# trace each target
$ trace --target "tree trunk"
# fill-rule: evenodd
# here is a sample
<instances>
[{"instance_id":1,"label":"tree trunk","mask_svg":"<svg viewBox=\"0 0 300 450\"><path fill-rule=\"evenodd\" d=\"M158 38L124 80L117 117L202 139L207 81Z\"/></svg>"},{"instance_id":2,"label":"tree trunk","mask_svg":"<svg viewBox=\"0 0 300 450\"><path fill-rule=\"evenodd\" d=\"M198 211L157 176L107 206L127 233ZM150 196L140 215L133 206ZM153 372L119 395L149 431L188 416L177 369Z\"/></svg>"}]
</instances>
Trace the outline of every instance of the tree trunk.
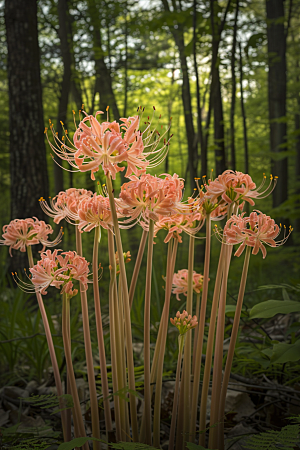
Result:
<instances>
[{"instance_id":1,"label":"tree trunk","mask_svg":"<svg viewBox=\"0 0 300 450\"><path fill-rule=\"evenodd\" d=\"M93 27L92 35L93 39L93 48L96 71L96 92L99 92L100 98L100 109L105 111L106 107L109 106L113 114L115 120L119 120L120 116L116 100L112 87L112 82L109 69L107 67L104 58L104 54L102 48L102 41L100 29L101 25L99 15L99 8L98 8L95 0L89 0L88 4L91 23Z\"/></svg>"},{"instance_id":2,"label":"tree trunk","mask_svg":"<svg viewBox=\"0 0 300 450\"><path fill-rule=\"evenodd\" d=\"M177 28L173 27L170 30L173 36L179 52L181 70L182 74L182 99L183 103L186 133L188 145L188 162L190 177L190 183L191 191L193 191L195 185L194 178L197 177L197 161L198 157L197 152L197 138L195 134L192 113L192 109L190 87L187 60L185 53L184 32L182 24L178 23ZM162 0L163 6L166 12L170 12L169 6L167 0Z\"/></svg>"},{"instance_id":3,"label":"tree trunk","mask_svg":"<svg viewBox=\"0 0 300 450\"><path fill-rule=\"evenodd\" d=\"M39 196L48 197L48 180L45 143L44 138L44 123L42 101L42 90L41 83L37 23L37 0L29 0L25 2L21 0L5 0L5 17L8 53L8 64L10 135L11 210L11 218L23 218L35 216L42 218L43 214L38 201Z\"/></svg>"},{"instance_id":4,"label":"tree trunk","mask_svg":"<svg viewBox=\"0 0 300 450\"><path fill-rule=\"evenodd\" d=\"M11 205L11 219L21 219L35 216L44 220L44 215L39 205L38 199L42 196L48 198L48 180L45 143L44 138L44 125L42 101L42 90L41 83L37 23L37 0L5 0L5 18L8 54L9 113L10 145ZM27 266L25 254L18 252L12 262L14 270L21 269Z\"/></svg>"},{"instance_id":5,"label":"tree trunk","mask_svg":"<svg viewBox=\"0 0 300 450\"><path fill-rule=\"evenodd\" d=\"M298 90L296 97L296 103L297 101L296 108L296 112L294 116L295 125L296 141L296 160L295 171L297 187L296 190L296 195L297 193L300 197L300 94ZM300 218L295 219L295 231L299 233L300 233ZM299 59L297 59L296 64L297 72L299 73L300 64L299 63ZM299 85L300 79L299 75L297 75L296 80L296 85ZM299 208L299 201L297 207Z\"/></svg>"},{"instance_id":6,"label":"tree trunk","mask_svg":"<svg viewBox=\"0 0 300 450\"><path fill-rule=\"evenodd\" d=\"M267 24L268 50L269 67L268 78L269 121L270 119L270 143L271 151L277 157L272 160L272 169L273 175L278 176L278 180L276 188L273 192L273 207L278 206L287 200L288 192L288 161L284 154L287 149L286 97L286 36L284 26L284 0L266 0ZM277 156L282 156L279 160Z\"/></svg>"},{"instance_id":7,"label":"tree trunk","mask_svg":"<svg viewBox=\"0 0 300 450\"><path fill-rule=\"evenodd\" d=\"M230 115L230 137L231 159L231 166L234 171L236 170L235 142L235 125L234 120L235 114L236 92L236 86L235 63L236 44L237 32L237 24L239 8L239 0L236 0L236 6L235 17L233 31L233 40L232 45L231 64L232 86L231 108Z\"/></svg>"},{"instance_id":8,"label":"tree trunk","mask_svg":"<svg viewBox=\"0 0 300 450\"><path fill-rule=\"evenodd\" d=\"M215 4L218 0L210 0L211 12L210 19L211 17L212 39L212 59L213 63L212 68L212 89L211 94L212 98L211 100L214 113L214 136L215 154L216 176L222 173L226 167L224 129L224 121L221 88L219 69L218 52L220 40L220 34L217 27L216 18Z\"/></svg>"},{"instance_id":9,"label":"tree trunk","mask_svg":"<svg viewBox=\"0 0 300 450\"><path fill-rule=\"evenodd\" d=\"M240 73L240 87L241 105L241 109L243 124L243 131L244 145L245 169L245 173L249 175L249 160L248 145L247 128L246 115L244 103L243 82L243 71L242 52L241 45L239 42L239 51Z\"/></svg>"},{"instance_id":10,"label":"tree trunk","mask_svg":"<svg viewBox=\"0 0 300 450\"><path fill-rule=\"evenodd\" d=\"M200 85L198 69L197 58L197 36L196 32L197 26L197 0L194 0L193 7L193 38L194 46L193 50L194 62L194 68L196 79L196 86L197 108L197 148L200 143L201 161L201 173L206 176L207 170L207 148L204 148L202 120L201 100L200 93ZM198 150L196 147L196 151L198 154Z\"/></svg>"}]
</instances>

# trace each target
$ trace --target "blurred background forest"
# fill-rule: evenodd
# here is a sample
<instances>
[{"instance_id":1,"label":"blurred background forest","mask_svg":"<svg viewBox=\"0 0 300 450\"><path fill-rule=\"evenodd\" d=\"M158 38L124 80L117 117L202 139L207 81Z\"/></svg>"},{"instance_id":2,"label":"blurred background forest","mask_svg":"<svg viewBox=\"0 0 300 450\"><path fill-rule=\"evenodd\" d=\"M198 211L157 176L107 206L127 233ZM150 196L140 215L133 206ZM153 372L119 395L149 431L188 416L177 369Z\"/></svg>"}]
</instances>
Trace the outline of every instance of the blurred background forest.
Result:
<instances>
[{"instance_id":1,"label":"blurred background forest","mask_svg":"<svg viewBox=\"0 0 300 450\"><path fill-rule=\"evenodd\" d=\"M171 116L172 124L169 134L174 134L167 157L154 173L177 173L186 180L186 196L193 193L195 177L218 175L227 168L249 173L259 187L265 173L268 184L271 175L280 177L273 194L257 203L256 207L287 226L292 225L294 231L285 248L269 249L266 261L253 257L250 266L246 309L259 300L272 298L279 290L255 291L258 286L287 283L293 285L299 282L300 183L300 0L196 0L192 1L176 0L8 0L0 2L0 90L0 144L0 183L1 187L0 220L1 227L12 219L36 216L52 223L51 219L44 217L38 202L39 197L54 196L61 190L71 187L97 189L88 174L67 172L53 162L43 131L51 119L58 134L62 135L61 120L71 138L75 129L72 110L76 112L77 124L79 109L92 114L109 106L110 120L135 114L139 105L145 106L145 118L152 115L154 105L163 127L167 127ZM161 276L165 274L166 248L163 244L164 236L158 235L154 252L153 323L159 321L163 293ZM20 270L27 265L18 251L10 259L7 248L1 248L2 282L8 287L10 282L3 279L10 269ZM228 289L232 302L237 294L242 261L234 258ZM135 257L141 232L137 227L123 233L125 251L130 250ZM180 248L175 270L187 267L187 236ZM204 240L198 239L196 246L196 271L203 271ZM104 232L102 250L104 271L101 289L105 292L105 283L108 279L106 237ZM67 225L62 249L74 249L73 228ZM213 239L212 281L215 275L219 243ZM91 236L83 235L86 244L85 257L91 261L92 249ZM133 322L142 323L142 307L133 310ZM141 275L136 296L143 299L144 279ZM3 302L12 295L3 290ZM114 184L117 193L121 182L121 177ZM99 170L98 180L103 184L104 178ZM129 276L133 269L128 265ZM174 312L179 308L174 302Z\"/></svg>"}]
</instances>

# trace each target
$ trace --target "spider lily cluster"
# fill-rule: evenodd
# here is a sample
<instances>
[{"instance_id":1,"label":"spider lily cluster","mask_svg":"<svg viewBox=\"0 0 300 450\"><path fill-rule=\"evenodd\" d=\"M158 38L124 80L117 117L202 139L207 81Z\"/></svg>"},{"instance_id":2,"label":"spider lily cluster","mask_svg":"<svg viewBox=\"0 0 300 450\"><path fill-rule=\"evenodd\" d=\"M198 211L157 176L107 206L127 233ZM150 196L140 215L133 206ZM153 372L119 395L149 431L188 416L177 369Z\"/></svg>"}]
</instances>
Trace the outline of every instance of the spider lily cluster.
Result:
<instances>
[{"instance_id":1,"label":"spider lily cluster","mask_svg":"<svg viewBox=\"0 0 300 450\"><path fill-rule=\"evenodd\" d=\"M281 230L270 217L255 209L247 218L243 208L246 201L253 207L256 201L268 195L276 186L276 176L266 183L266 176L258 189L249 175L228 170L214 179L196 179L196 194L183 200L184 182L177 174L153 176L145 171L160 164L168 150L167 130L162 134L152 129L153 119L144 122L144 130L140 130L142 111L139 107L137 115L116 122L98 121L99 111L95 116L87 115L81 120L71 142L66 129L64 137L60 141L50 121L54 143L47 137L53 151L78 171L91 173L91 179L102 168L106 177L106 186L102 193L72 188L58 194L48 203L41 197L40 204L44 212L54 219L57 224L64 220L74 225L76 240L76 251L44 250L58 244L62 238L62 230L54 241L49 241L47 236L53 232L52 227L35 218L14 220L3 228L3 238L0 243L14 250L27 251L30 269L30 274L26 282L13 275L21 288L36 293L44 324L58 394L61 404L61 417L65 442L71 440L69 411L63 409L63 391L50 329L42 298L50 285L56 287L62 295L62 328L68 380L73 401L72 415L75 437L87 436L79 401L72 361L70 327L71 298L79 292L81 300L83 327L91 408L93 442L94 449L101 449L100 439L141 442L160 448L160 426L162 379L167 333L170 322L179 330L179 344L169 450L186 448L186 442L196 442L196 429L200 445L206 446L206 408L213 360L211 412L208 445L211 449L224 449L224 429L225 401L237 336L251 252L255 256L260 250L266 258L266 246L276 247L286 241L292 229L279 241L275 241ZM130 314L141 264L147 241L147 261L144 309L144 405L142 417L138 417ZM150 306L154 241L158 233L164 231L167 255L164 305L153 357L150 354ZM112 380L113 390L109 390L101 313L102 301L99 291L99 266L98 253L101 227L107 232L110 278L108 299L109 307ZM240 257L246 249L238 299L224 373L222 371L226 297L228 274L234 244L238 246L234 256ZM89 325L88 298L88 283L92 284L105 418L105 434L100 431L98 404ZM143 231L131 281L128 287L125 263L130 261L131 255L123 251L120 229L132 227L139 224ZM198 232L205 225L206 231L205 257L203 274L194 272L194 243ZM212 233L222 242L215 284L209 284L211 238ZM182 233L189 235L189 252L187 268L175 272L177 250L182 241ZM212 300L203 380L200 380L201 360L209 292ZM90 264L84 258L81 233L93 231L94 235L93 259ZM186 299L186 310L169 319L170 304L172 292L179 301L182 294ZM123 184L118 198L114 197L112 183L118 172L125 170L124 162L127 166L125 176L129 180ZM31 247L36 244L42 244L41 259L34 264ZM227 219L223 230L212 222ZM108 397L114 393L113 415ZM118 393L127 391L128 399Z\"/></svg>"}]
</instances>

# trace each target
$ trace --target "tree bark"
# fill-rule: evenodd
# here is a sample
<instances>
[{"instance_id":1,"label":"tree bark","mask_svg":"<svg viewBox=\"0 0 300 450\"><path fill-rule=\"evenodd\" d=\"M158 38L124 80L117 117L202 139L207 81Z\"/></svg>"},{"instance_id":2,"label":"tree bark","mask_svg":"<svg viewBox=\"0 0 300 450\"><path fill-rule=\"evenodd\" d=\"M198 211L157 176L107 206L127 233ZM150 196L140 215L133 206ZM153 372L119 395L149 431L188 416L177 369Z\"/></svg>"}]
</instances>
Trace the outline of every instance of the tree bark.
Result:
<instances>
[{"instance_id":1,"label":"tree bark","mask_svg":"<svg viewBox=\"0 0 300 450\"><path fill-rule=\"evenodd\" d=\"M188 162L190 177L190 184L192 193L195 185L194 178L197 177L197 162L198 158L197 151L197 138L195 134L192 113L192 109L190 87L187 60L185 53L184 32L182 24L178 23L176 29L174 26L169 28L172 34L179 52L180 63L182 74L182 99L183 103L186 133L188 145ZM168 14L170 11L167 0L162 0L164 9ZM172 7L177 7L174 3Z\"/></svg>"},{"instance_id":2,"label":"tree bark","mask_svg":"<svg viewBox=\"0 0 300 450\"><path fill-rule=\"evenodd\" d=\"M300 195L300 94L298 90L296 97L296 112L294 116L295 129L296 135L296 158L295 171L297 187L296 190L296 194ZM300 218L295 219L295 231L300 233ZM297 72L299 73L300 64L299 63L299 59L297 59L296 64ZM298 73L296 79L296 84L299 85L300 79ZM299 207L299 201L298 203L298 209Z\"/></svg>"},{"instance_id":3,"label":"tree bark","mask_svg":"<svg viewBox=\"0 0 300 450\"><path fill-rule=\"evenodd\" d=\"M212 34L212 83L211 100L214 113L214 134L215 156L216 176L222 173L226 167L225 149L224 128L224 120L223 109L219 68L218 52L220 40L220 34L217 26L215 4L218 0L211 0L210 3L211 16L210 14Z\"/></svg>"},{"instance_id":4,"label":"tree bark","mask_svg":"<svg viewBox=\"0 0 300 450\"><path fill-rule=\"evenodd\" d=\"M8 80L9 86L10 150L11 198L11 218L23 218L35 216L42 218L43 214L38 201L39 196L48 197L48 180L45 143L44 138L44 123L42 101L42 91L40 75L40 67L37 22L37 0L29 0L25 2L21 0L5 0L5 17L8 53Z\"/></svg>"},{"instance_id":5,"label":"tree bark","mask_svg":"<svg viewBox=\"0 0 300 450\"><path fill-rule=\"evenodd\" d=\"M276 188L273 192L273 207L276 207L283 203L288 198L288 161L284 154L287 149L287 133L286 110L286 84L287 80L286 73L286 35L284 25L284 0L266 0L267 26L268 48L268 59L269 63L268 82L269 115L270 127L270 145L271 151L276 157L271 161L273 175L278 176L278 180ZM278 161L277 156L282 156Z\"/></svg>"},{"instance_id":6,"label":"tree bark","mask_svg":"<svg viewBox=\"0 0 300 450\"><path fill-rule=\"evenodd\" d=\"M235 143L235 125L234 121L235 115L236 91L236 84L235 65L236 57L235 59L236 47L237 29L237 25L239 9L239 0L236 0L236 7L234 23L233 32L232 50L231 55L231 65L232 87L231 109L230 114L230 137L231 159L231 166L234 171L236 170L236 166Z\"/></svg>"},{"instance_id":7,"label":"tree bark","mask_svg":"<svg viewBox=\"0 0 300 450\"><path fill-rule=\"evenodd\" d=\"M245 169L245 173L248 174L249 172L249 158L248 145L247 128L246 115L244 103L243 81L243 69L242 52L241 45L239 42L239 52L240 84L241 108L242 117L243 123L243 131L244 145Z\"/></svg>"}]
</instances>

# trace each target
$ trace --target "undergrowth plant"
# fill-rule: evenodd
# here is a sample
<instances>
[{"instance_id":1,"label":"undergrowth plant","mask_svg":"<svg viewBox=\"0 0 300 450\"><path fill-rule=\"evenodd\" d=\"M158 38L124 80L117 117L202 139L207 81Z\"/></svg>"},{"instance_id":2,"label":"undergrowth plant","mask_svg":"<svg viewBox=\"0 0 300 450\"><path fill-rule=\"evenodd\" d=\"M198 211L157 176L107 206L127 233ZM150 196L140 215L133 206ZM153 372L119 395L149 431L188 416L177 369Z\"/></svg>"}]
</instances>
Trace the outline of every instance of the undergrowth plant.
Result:
<instances>
[{"instance_id":1,"label":"undergrowth plant","mask_svg":"<svg viewBox=\"0 0 300 450\"><path fill-rule=\"evenodd\" d=\"M284 230L281 240L276 240L282 230L270 217L258 210L253 210L248 216L244 211L245 202L254 207L256 201L269 195L276 185L276 176L266 183L266 176L258 189L249 174L227 170L216 178L196 179L195 193L184 200L184 181L176 174L150 175L147 171L158 166L165 158L170 145L169 127L162 132L159 122L154 128L155 108L151 119L142 120L144 110L139 106L136 116L120 119L121 124L109 121L107 107L107 120L98 121L99 112L94 116L84 113L71 141L67 129L61 141L50 122L49 144L56 155L68 162L75 171L90 172L93 181L102 167L105 177L105 185L98 184L97 192L72 188L58 194L48 203L41 197L40 202L42 208L57 224L64 220L73 225L76 238L76 251L44 250L58 244L62 238L62 231L53 242L48 239L53 229L38 219L16 219L4 227L2 244L28 253L29 273L26 282L14 273L15 282L26 292L35 292L40 310L50 355L59 402L65 444L60 448L70 448L71 432L70 410L65 408L57 355L43 299L50 285L59 290L62 300L62 331L68 383L73 401L72 416L77 447L88 449L88 439L77 392L72 356L71 312L75 296L80 295L82 323L92 422L93 449L101 449L101 440L129 442L123 448L148 446L161 447L161 410L164 361L169 322L171 293L186 295L185 313L178 313L183 329L190 327L184 342L180 339L175 387L176 407L173 412L171 430L171 447L178 449L195 447L197 425L199 424L199 448L206 446L206 409L212 369L212 392L208 448L223 450L225 402L239 328L250 257L259 253L266 257L266 246L277 247L286 241L291 231ZM153 256L157 234L165 231L165 247L166 263L164 283L164 305L158 320L155 346L152 350L151 302L153 290ZM238 246L235 257L245 256L228 351L223 375L223 350L228 278L234 244ZM136 306L144 310L141 337L143 344L143 413L140 421L137 414L137 373L134 365L131 312ZM100 363L102 401L105 419L105 432L101 432L90 328L89 302L91 290L96 324L95 336ZM102 264L109 267L110 277L106 291L109 305L109 322L111 381L107 373L107 356L103 330L102 301L99 288ZM124 252L121 234L122 229L130 230L134 226L141 226L143 231L131 279L129 284L125 265L131 254ZM195 241L204 227L206 239L203 274L197 274L194 270ZM182 242L182 232L189 236L187 269L174 273L178 249ZM215 283L210 282L211 238L220 240L221 247ZM136 285L145 251L147 256L144 297L135 295ZM85 260L82 239L83 233L94 233L93 258L90 263ZM118 173L124 170L128 181L122 184L119 196L115 196L113 183ZM41 259L34 263L31 249L34 244L43 244ZM101 240L104 233L107 239L108 261L101 260ZM200 396L201 358L205 342L206 355ZM207 318L207 302L209 293L213 297L208 330L206 327ZM114 416L109 401L111 393L114 397ZM218 224L223 218L226 222L223 230ZM154 407L151 402L155 386Z\"/></svg>"}]
</instances>

